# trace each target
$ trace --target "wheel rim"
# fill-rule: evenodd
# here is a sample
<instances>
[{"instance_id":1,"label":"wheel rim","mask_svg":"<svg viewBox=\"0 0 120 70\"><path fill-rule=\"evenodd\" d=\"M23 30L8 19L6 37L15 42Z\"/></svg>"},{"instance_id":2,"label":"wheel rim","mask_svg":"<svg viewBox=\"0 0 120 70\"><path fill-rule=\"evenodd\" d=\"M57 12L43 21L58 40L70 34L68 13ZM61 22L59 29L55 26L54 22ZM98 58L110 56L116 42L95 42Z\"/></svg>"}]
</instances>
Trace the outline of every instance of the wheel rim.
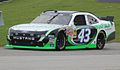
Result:
<instances>
[{"instance_id":1,"label":"wheel rim","mask_svg":"<svg viewBox=\"0 0 120 70\"><path fill-rule=\"evenodd\" d=\"M100 49L102 49L104 47L105 41L104 39L98 39L97 43L97 47Z\"/></svg>"},{"instance_id":2,"label":"wheel rim","mask_svg":"<svg viewBox=\"0 0 120 70\"><path fill-rule=\"evenodd\" d=\"M58 49L63 49L65 44L65 39L63 35L58 35L57 41L57 45Z\"/></svg>"},{"instance_id":3,"label":"wheel rim","mask_svg":"<svg viewBox=\"0 0 120 70\"><path fill-rule=\"evenodd\" d=\"M58 42L57 46L60 48L63 46L64 42L64 40L58 39L57 42Z\"/></svg>"}]
</instances>

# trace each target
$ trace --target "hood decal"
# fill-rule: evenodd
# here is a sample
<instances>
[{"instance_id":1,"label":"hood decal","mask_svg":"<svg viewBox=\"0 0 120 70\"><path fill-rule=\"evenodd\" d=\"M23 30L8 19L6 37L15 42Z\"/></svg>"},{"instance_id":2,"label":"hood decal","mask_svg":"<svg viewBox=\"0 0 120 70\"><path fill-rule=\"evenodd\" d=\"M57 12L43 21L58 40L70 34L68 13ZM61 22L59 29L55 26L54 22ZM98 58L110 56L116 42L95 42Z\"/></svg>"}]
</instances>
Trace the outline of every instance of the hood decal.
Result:
<instances>
[{"instance_id":1,"label":"hood decal","mask_svg":"<svg viewBox=\"0 0 120 70\"><path fill-rule=\"evenodd\" d=\"M19 24L21 25L16 25L12 27L11 28L11 29L16 30L20 30L23 31L21 30L26 31L47 31L52 30L63 27L62 25L50 24Z\"/></svg>"}]
</instances>

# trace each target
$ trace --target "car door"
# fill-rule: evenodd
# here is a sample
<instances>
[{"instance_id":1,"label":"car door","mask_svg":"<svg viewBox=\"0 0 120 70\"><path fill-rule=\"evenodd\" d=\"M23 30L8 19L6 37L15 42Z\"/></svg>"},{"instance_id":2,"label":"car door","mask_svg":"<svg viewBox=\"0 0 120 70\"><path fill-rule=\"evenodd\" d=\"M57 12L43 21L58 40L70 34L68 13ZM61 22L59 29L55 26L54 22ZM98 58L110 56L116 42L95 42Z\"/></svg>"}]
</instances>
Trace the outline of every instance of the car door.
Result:
<instances>
[{"instance_id":1,"label":"car door","mask_svg":"<svg viewBox=\"0 0 120 70\"><path fill-rule=\"evenodd\" d=\"M77 44L82 44L83 42L83 40L84 36L80 34L84 33L83 32L83 29L81 32L81 28L86 26L86 20L85 15L76 15L73 21L74 25L76 29L74 30L76 33L76 37L73 38L73 41Z\"/></svg>"},{"instance_id":2,"label":"car door","mask_svg":"<svg viewBox=\"0 0 120 70\"><path fill-rule=\"evenodd\" d=\"M73 21L75 27L76 27L75 31L76 29L76 35L73 39L74 43L79 44L77 45L82 44L87 44L91 42L92 40L93 42L93 37L96 35L97 31L94 27L88 25L86 21L86 15L76 15Z\"/></svg>"}]
</instances>

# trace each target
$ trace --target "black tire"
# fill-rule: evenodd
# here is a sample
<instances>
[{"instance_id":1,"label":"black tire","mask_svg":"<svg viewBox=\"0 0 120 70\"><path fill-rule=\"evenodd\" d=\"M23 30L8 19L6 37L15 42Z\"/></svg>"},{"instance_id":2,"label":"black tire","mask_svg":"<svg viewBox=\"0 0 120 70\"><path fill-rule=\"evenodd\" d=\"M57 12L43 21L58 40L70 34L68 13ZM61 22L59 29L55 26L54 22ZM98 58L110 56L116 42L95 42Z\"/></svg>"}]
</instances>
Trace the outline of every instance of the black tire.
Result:
<instances>
[{"instance_id":1,"label":"black tire","mask_svg":"<svg viewBox=\"0 0 120 70\"><path fill-rule=\"evenodd\" d=\"M102 49L104 48L105 44L105 34L103 33L99 33L98 37L97 38L97 49L101 50Z\"/></svg>"},{"instance_id":2,"label":"black tire","mask_svg":"<svg viewBox=\"0 0 120 70\"><path fill-rule=\"evenodd\" d=\"M65 42L66 42L64 33L60 32L59 34L58 32L56 43L56 50L60 51L65 49Z\"/></svg>"}]
</instances>

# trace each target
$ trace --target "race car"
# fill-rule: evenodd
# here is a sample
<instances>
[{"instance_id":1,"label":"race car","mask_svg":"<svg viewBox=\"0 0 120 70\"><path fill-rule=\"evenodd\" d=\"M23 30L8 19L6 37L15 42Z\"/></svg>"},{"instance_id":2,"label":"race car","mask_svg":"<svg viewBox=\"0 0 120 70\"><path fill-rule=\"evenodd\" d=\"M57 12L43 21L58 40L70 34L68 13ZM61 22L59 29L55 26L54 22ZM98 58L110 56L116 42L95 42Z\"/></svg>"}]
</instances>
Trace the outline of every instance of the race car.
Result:
<instances>
[{"instance_id":1,"label":"race car","mask_svg":"<svg viewBox=\"0 0 120 70\"><path fill-rule=\"evenodd\" d=\"M105 43L114 39L115 39L115 27L113 19L114 19L114 16L98 17L95 15L89 12L80 11L62 11L53 10L49 11L45 11L43 12L32 21L31 23L27 24L21 24L10 27L8 33L7 38L8 44L4 47L11 48L18 48L35 49L52 49L59 50L70 49L81 49L90 48L103 49L105 45Z\"/></svg>"}]
</instances>

